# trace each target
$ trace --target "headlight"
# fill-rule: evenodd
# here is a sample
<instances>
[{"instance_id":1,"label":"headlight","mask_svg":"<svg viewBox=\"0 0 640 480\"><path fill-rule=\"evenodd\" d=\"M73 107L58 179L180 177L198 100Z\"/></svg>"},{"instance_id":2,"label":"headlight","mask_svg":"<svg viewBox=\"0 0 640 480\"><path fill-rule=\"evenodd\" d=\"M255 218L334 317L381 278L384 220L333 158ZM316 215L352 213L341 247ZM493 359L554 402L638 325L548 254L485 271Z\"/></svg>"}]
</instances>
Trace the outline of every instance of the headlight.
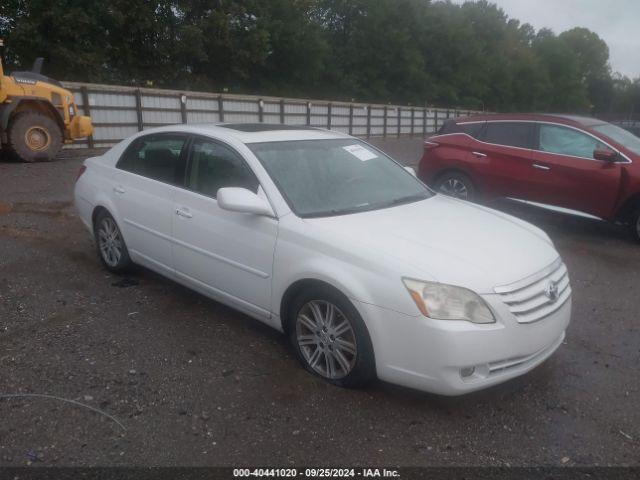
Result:
<instances>
[{"instance_id":1,"label":"headlight","mask_svg":"<svg viewBox=\"0 0 640 480\"><path fill-rule=\"evenodd\" d=\"M476 323L494 323L495 319L491 311L483 299L472 291L465 288L432 282L426 282L403 278L405 285L422 314L430 318L444 320L464 320Z\"/></svg>"}]
</instances>

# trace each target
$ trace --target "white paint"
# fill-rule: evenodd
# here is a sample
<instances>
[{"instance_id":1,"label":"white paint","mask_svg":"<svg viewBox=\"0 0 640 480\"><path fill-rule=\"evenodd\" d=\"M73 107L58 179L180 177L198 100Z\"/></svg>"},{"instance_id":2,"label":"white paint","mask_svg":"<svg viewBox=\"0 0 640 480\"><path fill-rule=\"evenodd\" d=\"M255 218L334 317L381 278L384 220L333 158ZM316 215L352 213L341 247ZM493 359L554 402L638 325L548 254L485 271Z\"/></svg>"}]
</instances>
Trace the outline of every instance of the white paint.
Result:
<instances>
[{"instance_id":1,"label":"white paint","mask_svg":"<svg viewBox=\"0 0 640 480\"><path fill-rule=\"evenodd\" d=\"M299 218L291 211L272 179L247 147L246 142L343 138L347 136L320 130L295 130L245 133L214 126L178 126L161 128L154 131L179 131L208 136L224 142L241 154L261 184L258 195L270 209L256 214L226 210L214 199L119 170L115 164L132 138L149 133L136 134L101 156L84 161L87 169L75 185L75 198L81 220L91 229L91 214L96 206L107 207L119 225L134 260L205 295L235 308L281 330L281 301L288 287L301 279L314 279L331 284L349 298L364 320L374 348L377 374L383 380L427 391L455 395L487 387L526 372L548 358L558 346L570 319L571 299L545 319L522 326L493 288L526 279L557 261L559 256L545 232L523 221L477 205L437 195L423 201L349 215L308 219ZM478 324L460 320L435 320L422 315L402 282L403 277L464 287L483 297L497 321L493 324ZM256 199L234 194L222 203L245 212L258 207ZM462 380L459 369L475 366L478 373ZM114 187L122 187L124 193L114 193ZM510 368L496 368L509 362Z\"/></svg>"}]
</instances>

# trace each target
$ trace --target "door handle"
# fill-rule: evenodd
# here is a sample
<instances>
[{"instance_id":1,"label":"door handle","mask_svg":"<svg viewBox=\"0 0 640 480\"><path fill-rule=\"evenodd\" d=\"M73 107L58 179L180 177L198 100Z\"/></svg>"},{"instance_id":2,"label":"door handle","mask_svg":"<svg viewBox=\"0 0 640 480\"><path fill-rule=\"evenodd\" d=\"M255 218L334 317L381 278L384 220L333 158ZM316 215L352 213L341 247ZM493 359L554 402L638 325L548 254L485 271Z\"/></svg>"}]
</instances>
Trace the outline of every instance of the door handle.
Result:
<instances>
[{"instance_id":1,"label":"door handle","mask_svg":"<svg viewBox=\"0 0 640 480\"><path fill-rule=\"evenodd\" d=\"M482 158L487 157L487 155L483 153L475 151L473 151L472 154L477 157Z\"/></svg>"},{"instance_id":2,"label":"door handle","mask_svg":"<svg viewBox=\"0 0 640 480\"><path fill-rule=\"evenodd\" d=\"M186 209L178 208L180 209L176 209L175 213L179 216L181 216L185 218L191 218L194 216Z\"/></svg>"},{"instance_id":3,"label":"door handle","mask_svg":"<svg viewBox=\"0 0 640 480\"><path fill-rule=\"evenodd\" d=\"M532 164L532 167L540 170L549 171L550 169L550 167L543 165L537 164L533 163L535 164Z\"/></svg>"},{"instance_id":4,"label":"door handle","mask_svg":"<svg viewBox=\"0 0 640 480\"><path fill-rule=\"evenodd\" d=\"M116 193L120 194L124 194L125 193L125 189L121 186L117 185L119 186L114 187L113 190Z\"/></svg>"}]
</instances>

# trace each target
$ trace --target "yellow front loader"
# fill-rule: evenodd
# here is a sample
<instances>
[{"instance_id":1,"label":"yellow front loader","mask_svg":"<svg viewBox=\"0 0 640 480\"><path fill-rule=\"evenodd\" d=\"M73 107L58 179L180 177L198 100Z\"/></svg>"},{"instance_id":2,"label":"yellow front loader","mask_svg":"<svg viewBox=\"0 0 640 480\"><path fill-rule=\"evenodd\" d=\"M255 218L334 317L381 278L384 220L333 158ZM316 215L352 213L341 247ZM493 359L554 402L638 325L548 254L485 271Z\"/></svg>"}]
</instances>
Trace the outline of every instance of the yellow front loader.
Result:
<instances>
[{"instance_id":1,"label":"yellow front loader","mask_svg":"<svg viewBox=\"0 0 640 480\"><path fill-rule=\"evenodd\" d=\"M6 76L3 69L2 57L0 54L0 140L2 151L25 162L52 160L60 150L63 144L91 135L93 129L90 117L79 115L72 93L63 87L57 80L51 79L41 74L42 58L36 60L31 72L15 72ZM0 39L0 50L4 44Z\"/></svg>"}]
</instances>

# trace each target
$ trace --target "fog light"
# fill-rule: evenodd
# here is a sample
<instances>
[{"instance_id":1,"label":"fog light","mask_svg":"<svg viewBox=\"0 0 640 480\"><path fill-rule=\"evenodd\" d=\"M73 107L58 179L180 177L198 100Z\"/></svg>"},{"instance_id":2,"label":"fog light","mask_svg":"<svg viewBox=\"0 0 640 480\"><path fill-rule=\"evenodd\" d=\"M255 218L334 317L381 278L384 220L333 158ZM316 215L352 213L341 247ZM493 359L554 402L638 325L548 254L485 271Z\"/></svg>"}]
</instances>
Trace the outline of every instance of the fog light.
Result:
<instances>
[{"instance_id":1,"label":"fog light","mask_svg":"<svg viewBox=\"0 0 640 480\"><path fill-rule=\"evenodd\" d=\"M475 371L475 367L465 367L467 368L463 368L460 370L460 374L462 378L466 378L471 376L473 375Z\"/></svg>"}]
</instances>

